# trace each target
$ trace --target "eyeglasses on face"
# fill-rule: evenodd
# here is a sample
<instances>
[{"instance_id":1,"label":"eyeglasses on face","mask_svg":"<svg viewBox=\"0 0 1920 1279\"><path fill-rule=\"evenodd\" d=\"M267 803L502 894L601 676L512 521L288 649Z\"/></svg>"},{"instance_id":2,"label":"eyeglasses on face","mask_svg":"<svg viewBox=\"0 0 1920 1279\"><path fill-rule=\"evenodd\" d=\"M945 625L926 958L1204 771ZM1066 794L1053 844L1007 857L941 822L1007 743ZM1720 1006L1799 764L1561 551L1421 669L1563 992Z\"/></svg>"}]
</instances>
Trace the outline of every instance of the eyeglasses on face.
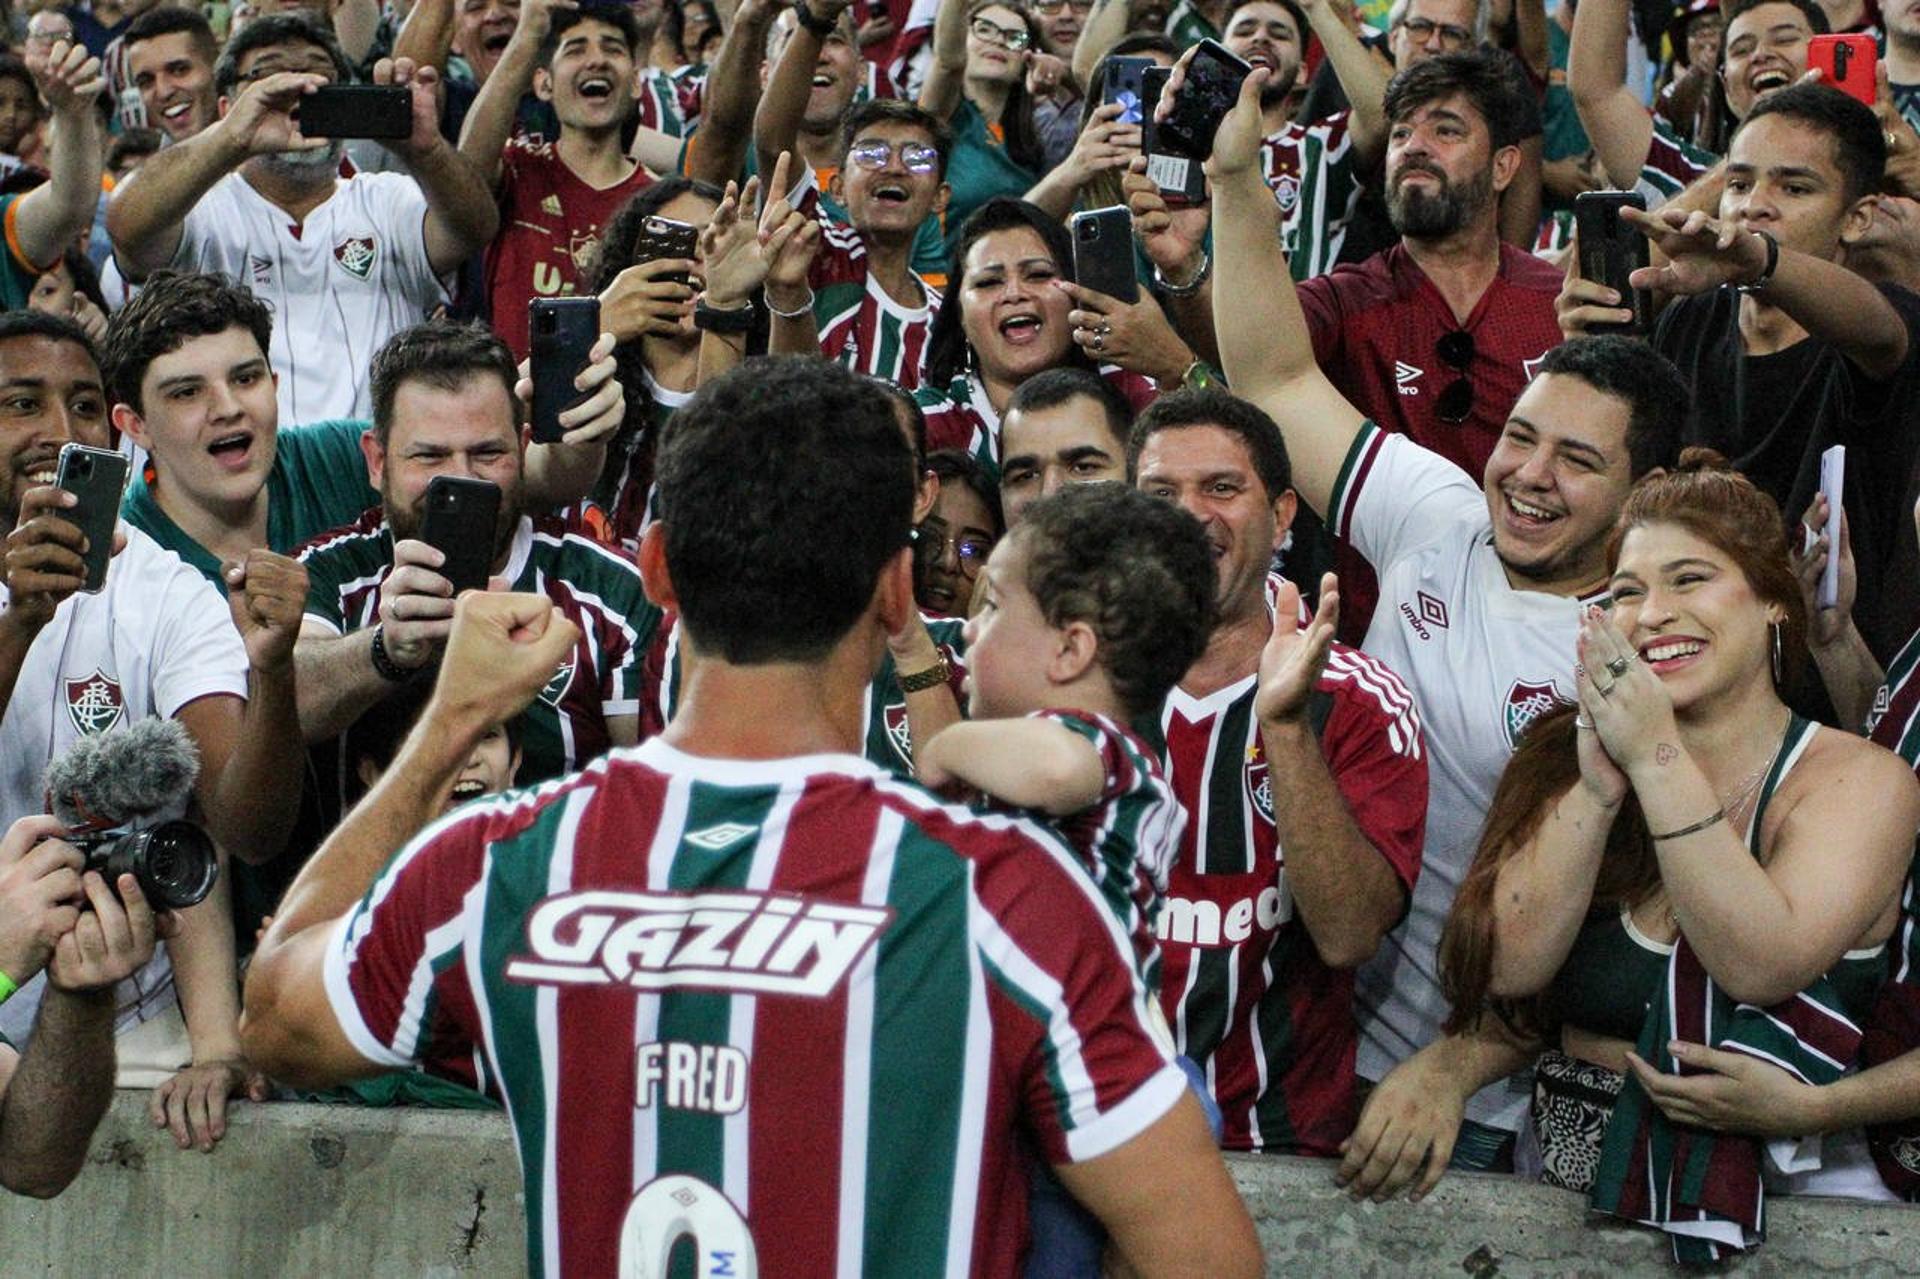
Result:
<instances>
[{"instance_id":1,"label":"eyeglasses on face","mask_svg":"<svg viewBox=\"0 0 1920 1279\"><path fill-rule=\"evenodd\" d=\"M977 17L971 21L970 29L973 36L989 44L1006 48L1016 52L1023 51L1029 47L1032 35L1024 28L1004 27L983 17Z\"/></svg>"},{"instance_id":2,"label":"eyeglasses on face","mask_svg":"<svg viewBox=\"0 0 1920 1279\"><path fill-rule=\"evenodd\" d=\"M1425 43L1437 30L1446 45L1456 48L1465 47L1472 39L1472 32L1468 29L1454 24L1437 23L1421 17L1404 20L1401 25L1417 43Z\"/></svg>"},{"instance_id":3,"label":"eyeglasses on face","mask_svg":"<svg viewBox=\"0 0 1920 1279\"><path fill-rule=\"evenodd\" d=\"M935 173L939 163L939 152L933 147L924 143L906 142L897 145L884 139L869 139L855 142L848 152L849 159L860 168L876 171L884 169L894 155L898 155L903 166L910 172L918 174Z\"/></svg>"},{"instance_id":4,"label":"eyeglasses on face","mask_svg":"<svg viewBox=\"0 0 1920 1279\"><path fill-rule=\"evenodd\" d=\"M990 538L977 534L953 534L944 520L936 516L930 516L915 530L915 553L927 567L938 566L945 558L950 547L961 574L970 580L976 578L994 548Z\"/></svg>"},{"instance_id":5,"label":"eyeglasses on face","mask_svg":"<svg viewBox=\"0 0 1920 1279\"><path fill-rule=\"evenodd\" d=\"M1033 0L1031 7L1037 12L1050 16L1056 15L1069 6L1077 14L1088 14L1094 6L1094 0Z\"/></svg>"}]
</instances>

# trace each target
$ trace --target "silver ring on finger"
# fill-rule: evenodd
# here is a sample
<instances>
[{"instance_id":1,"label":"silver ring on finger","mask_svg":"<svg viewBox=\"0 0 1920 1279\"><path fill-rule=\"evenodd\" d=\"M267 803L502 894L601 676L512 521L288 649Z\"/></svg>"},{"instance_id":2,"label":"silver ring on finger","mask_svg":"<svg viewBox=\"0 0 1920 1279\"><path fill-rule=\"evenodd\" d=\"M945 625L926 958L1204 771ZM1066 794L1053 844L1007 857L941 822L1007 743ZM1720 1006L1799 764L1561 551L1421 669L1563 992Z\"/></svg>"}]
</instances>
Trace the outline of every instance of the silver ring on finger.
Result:
<instances>
[{"instance_id":1,"label":"silver ring on finger","mask_svg":"<svg viewBox=\"0 0 1920 1279\"><path fill-rule=\"evenodd\" d=\"M1609 660L1605 665L1607 672L1617 680L1625 675L1632 663L1632 658L1624 656L1618 656Z\"/></svg>"},{"instance_id":2,"label":"silver ring on finger","mask_svg":"<svg viewBox=\"0 0 1920 1279\"><path fill-rule=\"evenodd\" d=\"M1090 345L1091 349L1097 353L1104 353L1105 335L1097 331L1093 335Z\"/></svg>"},{"instance_id":3,"label":"silver ring on finger","mask_svg":"<svg viewBox=\"0 0 1920 1279\"><path fill-rule=\"evenodd\" d=\"M1594 722L1577 714L1574 718L1574 724L1577 730L1583 730L1592 731L1595 727Z\"/></svg>"},{"instance_id":4,"label":"silver ring on finger","mask_svg":"<svg viewBox=\"0 0 1920 1279\"><path fill-rule=\"evenodd\" d=\"M1603 697L1609 697L1615 685L1610 683L1604 687L1599 686L1596 682L1595 687L1596 691Z\"/></svg>"},{"instance_id":5,"label":"silver ring on finger","mask_svg":"<svg viewBox=\"0 0 1920 1279\"><path fill-rule=\"evenodd\" d=\"M1102 338L1110 335L1112 331L1110 322L1102 321L1096 326L1095 330L1096 334Z\"/></svg>"}]
</instances>

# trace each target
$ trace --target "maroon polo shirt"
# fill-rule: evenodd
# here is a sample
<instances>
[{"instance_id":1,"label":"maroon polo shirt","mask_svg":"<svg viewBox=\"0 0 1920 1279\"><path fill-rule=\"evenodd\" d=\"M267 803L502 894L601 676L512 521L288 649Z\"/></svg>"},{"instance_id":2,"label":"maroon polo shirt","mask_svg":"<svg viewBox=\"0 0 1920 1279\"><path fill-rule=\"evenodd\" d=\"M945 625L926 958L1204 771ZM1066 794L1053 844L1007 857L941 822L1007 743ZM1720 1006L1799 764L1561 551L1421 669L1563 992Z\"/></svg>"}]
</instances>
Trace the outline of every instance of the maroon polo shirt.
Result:
<instances>
[{"instance_id":1,"label":"maroon polo shirt","mask_svg":"<svg viewBox=\"0 0 1920 1279\"><path fill-rule=\"evenodd\" d=\"M1320 368L1351 403L1384 429L1404 434L1462 467L1478 483L1511 409L1545 352L1562 340L1553 305L1564 279L1561 270L1513 246L1502 244L1499 271L1464 322L1458 323L1448 302L1400 243L1361 261L1299 283L1298 290ZM1357 554L1343 544L1335 557L1342 588L1342 636L1363 637L1378 590L1371 571ZM1448 387L1465 376L1474 391L1468 416L1456 425L1440 421L1437 409ZM1442 339L1461 329L1472 337L1472 356L1457 368L1442 357ZM1457 339L1449 343L1449 353L1459 356Z\"/></svg>"}]
</instances>

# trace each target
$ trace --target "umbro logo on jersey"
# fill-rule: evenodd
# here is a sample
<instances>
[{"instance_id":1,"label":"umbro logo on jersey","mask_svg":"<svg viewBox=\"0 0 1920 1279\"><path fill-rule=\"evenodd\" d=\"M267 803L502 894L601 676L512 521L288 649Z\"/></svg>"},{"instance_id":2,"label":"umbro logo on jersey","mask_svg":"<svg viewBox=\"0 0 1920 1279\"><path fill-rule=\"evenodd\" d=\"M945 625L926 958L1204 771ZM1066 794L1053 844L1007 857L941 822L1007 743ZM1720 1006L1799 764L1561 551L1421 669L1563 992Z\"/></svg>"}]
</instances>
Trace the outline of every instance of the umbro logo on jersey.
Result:
<instances>
[{"instance_id":1,"label":"umbro logo on jersey","mask_svg":"<svg viewBox=\"0 0 1920 1279\"><path fill-rule=\"evenodd\" d=\"M1401 361L1395 361L1395 376L1397 389L1402 396L1418 396L1420 387L1411 384L1425 376L1425 370Z\"/></svg>"},{"instance_id":2,"label":"umbro logo on jersey","mask_svg":"<svg viewBox=\"0 0 1920 1279\"><path fill-rule=\"evenodd\" d=\"M271 284L272 259L258 255L249 255L249 265L254 285L264 285Z\"/></svg>"},{"instance_id":3,"label":"umbro logo on jersey","mask_svg":"<svg viewBox=\"0 0 1920 1279\"><path fill-rule=\"evenodd\" d=\"M683 835L682 842L710 852L717 852L739 842L744 837L755 833L758 828L746 824L726 822Z\"/></svg>"},{"instance_id":4,"label":"umbro logo on jersey","mask_svg":"<svg viewBox=\"0 0 1920 1279\"><path fill-rule=\"evenodd\" d=\"M1412 604L1404 601L1399 604L1399 611L1410 627L1424 641L1432 640L1435 629L1447 629L1449 624L1448 611L1445 602L1423 590L1419 590Z\"/></svg>"},{"instance_id":5,"label":"umbro logo on jersey","mask_svg":"<svg viewBox=\"0 0 1920 1279\"><path fill-rule=\"evenodd\" d=\"M519 982L566 986L618 984L644 990L686 988L821 998L833 992L894 919L892 910L793 896L746 892L672 893L581 891L548 898L537 906L526 923L529 953L508 962L505 976Z\"/></svg>"},{"instance_id":6,"label":"umbro logo on jersey","mask_svg":"<svg viewBox=\"0 0 1920 1279\"><path fill-rule=\"evenodd\" d=\"M563 216L563 210L560 200L556 195L550 194L542 200L541 207L543 213L553 216Z\"/></svg>"},{"instance_id":7,"label":"umbro logo on jersey","mask_svg":"<svg viewBox=\"0 0 1920 1279\"><path fill-rule=\"evenodd\" d=\"M343 269L361 280L368 280L376 258L376 242L371 235L346 238L334 246L333 253L336 260Z\"/></svg>"}]
</instances>

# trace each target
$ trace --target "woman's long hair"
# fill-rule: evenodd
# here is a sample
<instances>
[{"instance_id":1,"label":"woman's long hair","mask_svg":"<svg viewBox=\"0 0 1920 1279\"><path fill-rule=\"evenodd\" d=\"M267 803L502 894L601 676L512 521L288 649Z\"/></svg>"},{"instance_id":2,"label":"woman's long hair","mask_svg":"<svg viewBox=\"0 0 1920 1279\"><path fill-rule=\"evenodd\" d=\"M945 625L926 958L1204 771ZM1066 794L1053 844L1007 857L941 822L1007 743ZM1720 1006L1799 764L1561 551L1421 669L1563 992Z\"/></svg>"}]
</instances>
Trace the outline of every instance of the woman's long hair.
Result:
<instances>
[{"instance_id":1,"label":"woman's long hair","mask_svg":"<svg viewBox=\"0 0 1920 1279\"><path fill-rule=\"evenodd\" d=\"M964 290L964 263L973 244L993 232L1022 227L1030 228L1039 235L1063 277L1070 277L1072 268L1072 242L1064 224L1030 202L1010 197L996 197L975 210L962 226L949 264L948 285L929 331L924 384L944 390L950 381L968 368L970 351L962 320L962 294ZM1077 344L1070 344L1059 366L1096 368Z\"/></svg>"},{"instance_id":2,"label":"woman's long hair","mask_svg":"<svg viewBox=\"0 0 1920 1279\"><path fill-rule=\"evenodd\" d=\"M1476 853L1449 915L1439 950L1440 982L1452 1005L1447 1027L1450 1033L1470 1026L1489 1009L1515 1028L1535 1034L1552 1033L1558 1022L1546 992L1520 1000L1498 1000L1488 994L1495 946L1495 894L1500 870L1534 838L1555 802L1580 782L1574 707L1562 706L1540 716L1522 737L1497 786ZM1609 570L1617 565L1625 535L1637 526L1659 523L1677 525L1714 546L1738 565L1758 599L1783 608L1779 639L1783 660L1804 652L1806 618L1778 506L1714 450L1686 448L1673 471L1653 471L1636 484L1625 503L1608 551ZM1589 912L1634 908L1660 888L1659 864L1636 796L1629 790L1610 828Z\"/></svg>"}]
</instances>

